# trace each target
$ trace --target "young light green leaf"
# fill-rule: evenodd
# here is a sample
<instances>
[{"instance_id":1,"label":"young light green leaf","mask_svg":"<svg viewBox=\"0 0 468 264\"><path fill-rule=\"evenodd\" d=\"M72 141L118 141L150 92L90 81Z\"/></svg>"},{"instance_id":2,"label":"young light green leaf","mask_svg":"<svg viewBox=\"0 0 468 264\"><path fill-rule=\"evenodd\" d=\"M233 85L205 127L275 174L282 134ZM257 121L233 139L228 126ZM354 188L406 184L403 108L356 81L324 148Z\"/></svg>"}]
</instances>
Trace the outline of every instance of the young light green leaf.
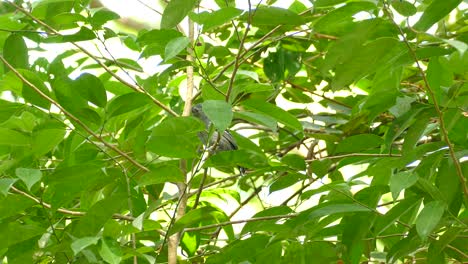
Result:
<instances>
[{"instance_id":1,"label":"young light green leaf","mask_svg":"<svg viewBox=\"0 0 468 264\"><path fill-rule=\"evenodd\" d=\"M93 237L85 237L74 240L70 245L73 251L74 255L76 255L83 250L92 245L94 245L99 241L99 237L95 237L97 236Z\"/></svg>"},{"instance_id":2,"label":"young light green leaf","mask_svg":"<svg viewBox=\"0 0 468 264\"><path fill-rule=\"evenodd\" d=\"M187 47L190 42L190 40L186 37L179 37L174 39L173 39L166 45L165 49L165 53L164 60L167 61L175 57L176 56Z\"/></svg>"},{"instance_id":3,"label":"young light green leaf","mask_svg":"<svg viewBox=\"0 0 468 264\"><path fill-rule=\"evenodd\" d=\"M207 100L202 103L202 107L203 111L208 117L219 132L223 132L230 126L233 116L232 108L230 104L224 101L220 100Z\"/></svg>"},{"instance_id":4,"label":"young light green leaf","mask_svg":"<svg viewBox=\"0 0 468 264\"><path fill-rule=\"evenodd\" d=\"M99 251L99 253L104 260L108 263L113 264L117 264L121 263L122 258L123 254L120 246L114 239L108 238L103 238L101 241L101 247Z\"/></svg>"},{"instance_id":5,"label":"young light green leaf","mask_svg":"<svg viewBox=\"0 0 468 264\"><path fill-rule=\"evenodd\" d=\"M4 196L8 195L8 191L9 191L11 187L18 179L6 178L1 178L0 181L0 193Z\"/></svg>"},{"instance_id":6,"label":"young light green leaf","mask_svg":"<svg viewBox=\"0 0 468 264\"><path fill-rule=\"evenodd\" d=\"M419 214L416 220L416 229L421 239L426 240L427 238L436 227L440 221L444 213L445 209L445 204L440 201L433 201L426 204L423 209Z\"/></svg>"},{"instance_id":7,"label":"young light green leaf","mask_svg":"<svg viewBox=\"0 0 468 264\"><path fill-rule=\"evenodd\" d=\"M173 28L177 26L187 15L190 11L194 8L198 1L196 0L171 0L168 4L164 10L161 21L161 28Z\"/></svg>"},{"instance_id":8,"label":"young light green leaf","mask_svg":"<svg viewBox=\"0 0 468 264\"><path fill-rule=\"evenodd\" d=\"M21 168L17 168L15 171L17 177L21 179L26 185L28 189L29 190L30 190L32 186L40 180L41 180L42 176L42 172L38 169Z\"/></svg>"}]
</instances>

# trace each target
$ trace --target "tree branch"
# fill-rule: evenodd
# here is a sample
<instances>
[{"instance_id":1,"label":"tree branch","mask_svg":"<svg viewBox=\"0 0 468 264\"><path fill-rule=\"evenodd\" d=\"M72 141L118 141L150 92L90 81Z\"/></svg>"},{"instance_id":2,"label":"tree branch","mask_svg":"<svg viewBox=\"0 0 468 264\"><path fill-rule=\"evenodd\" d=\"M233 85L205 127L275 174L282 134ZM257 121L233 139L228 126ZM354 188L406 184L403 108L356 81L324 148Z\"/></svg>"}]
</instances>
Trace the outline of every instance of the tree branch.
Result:
<instances>
[{"instance_id":1,"label":"tree branch","mask_svg":"<svg viewBox=\"0 0 468 264\"><path fill-rule=\"evenodd\" d=\"M284 219L293 218L297 216L298 215L296 212L295 214L281 215L269 216L252 218L248 219L232 221L224 222L216 224L208 225L199 227L187 228L184 229L185 232L196 231L214 228L225 226L229 225L246 223L251 222L262 221L280 219Z\"/></svg>"},{"instance_id":2,"label":"tree branch","mask_svg":"<svg viewBox=\"0 0 468 264\"><path fill-rule=\"evenodd\" d=\"M467 181L463 173L459 160L456 156L455 152L454 147L449 138L443 115L436 97L431 87L427 78L426 74L422 68L417 57L416 53L411 46L403 30L394 20L387 5L386 1L383 1L383 9L385 13L398 30L403 40L406 45L411 56L416 64L417 68L421 75L427 92L429 96L433 102L438 118L443 137L448 146L450 155L453 161L462 189L464 193L465 199L468 199L468 190Z\"/></svg>"}]
</instances>

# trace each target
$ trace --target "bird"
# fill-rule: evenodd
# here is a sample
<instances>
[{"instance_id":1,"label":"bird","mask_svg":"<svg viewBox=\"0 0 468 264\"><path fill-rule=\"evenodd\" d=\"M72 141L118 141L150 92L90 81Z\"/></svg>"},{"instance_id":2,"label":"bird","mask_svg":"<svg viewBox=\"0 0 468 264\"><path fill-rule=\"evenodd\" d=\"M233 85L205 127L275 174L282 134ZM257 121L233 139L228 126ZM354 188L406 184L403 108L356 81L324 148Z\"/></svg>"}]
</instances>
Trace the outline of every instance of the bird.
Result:
<instances>
[{"instance_id":1,"label":"bird","mask_svg":"<svg viewBox=\"0 0 468 264\"><path fill-rule=\"evenodd\" d=\"M198 136L204 145L212 146L216 144L214 151L216 153L222 151L238 150L238 146L234 138L230 132L226 130L221 134L221 138L218 140L220 133L221 132L215 131L212 136L208 141L209 132L212 122L204 112L202 108L202 104L200 103L193 106L191 110L192 115L202 121L205 125L205 130L198 133ZM239 167L241 174L245 174L245 168Z\"/></svg>"}]
</instances>

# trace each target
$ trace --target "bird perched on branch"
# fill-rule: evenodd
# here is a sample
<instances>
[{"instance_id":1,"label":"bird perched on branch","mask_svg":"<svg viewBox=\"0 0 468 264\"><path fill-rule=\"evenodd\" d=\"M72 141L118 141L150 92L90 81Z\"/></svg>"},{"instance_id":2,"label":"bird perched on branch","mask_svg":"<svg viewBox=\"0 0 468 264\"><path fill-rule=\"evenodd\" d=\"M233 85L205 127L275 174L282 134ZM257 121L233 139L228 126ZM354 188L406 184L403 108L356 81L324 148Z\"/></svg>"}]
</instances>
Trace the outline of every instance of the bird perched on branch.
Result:
<instances>
[{"instance_id":1,"label":"bird perched on branch","mask_svg":"<svg viewBox=\"0 0 468 264\"><path fill-rule=\"evenodd\" d=\"M231 133L226 130L221 134L221 138L218 140L220 134L218 131L214 131L214 132L210 139L208 140L209 135L209 131L212 123L208 117L203 111L202 104L197 104L192 107L191 111L193 116L198 118L205 124L206 130L198 133L200 139L204 145L212 146L216 145L214 152L224 151L237 150L238 146L236 142ZM239 167L240 172L243 174L245 172L245 168Z\"/></svg>"},{"instance_id":2,"label":"bird perched on branch","mask_svg":"<svg viewBox=\"0 0 468 264\"><path fill-rule=\"evenodd\" d=\"M211 122L207 115L203 112L201 104L197 104L192 107L191 111L193 116L198 118L205 124L206 130L199 133L199 137L202 142L206 145L208 141L209 132L211 124ZM228 131L224 131L221 136L217 144L215 152L222 151L237 150L238 148L236 141L233 137ZM219 132L215 131L209 142L209 146L213 146L218 140Z\"/></svg>"}]
</instances>

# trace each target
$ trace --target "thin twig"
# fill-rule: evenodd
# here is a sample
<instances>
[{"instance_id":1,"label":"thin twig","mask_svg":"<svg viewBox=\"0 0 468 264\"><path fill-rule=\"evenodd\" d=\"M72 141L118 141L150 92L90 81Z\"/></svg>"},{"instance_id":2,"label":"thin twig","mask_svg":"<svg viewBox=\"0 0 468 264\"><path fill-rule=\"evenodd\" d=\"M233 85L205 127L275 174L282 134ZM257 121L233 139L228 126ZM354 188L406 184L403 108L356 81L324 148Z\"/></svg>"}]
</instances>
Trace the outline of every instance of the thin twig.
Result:
<instances>
[{"instance_id":1,"label":"thin twig","mask_svg":"<svg viewBox=\"0 0 468 264\"><path fill-rule=\"evenodd\" d=\"M44 207L51 210L52 206L50 204L46 203L35 197L27 193L20 190L13 186L10 189L15 192L32 200ZM74 211L62 208L58 208L57 211L58 212L69 215L76 216L82 216L86 215L86 212L76 211ZM134 217L128 215L114 214L113 213L113 218L116 219L122 220L133 221Z\"/></svg>"},{"instance_id":2,"label":"thin twig","mask_svg":"<svg viewBox=\"0 0 468 264\"><path fill-rule=\"evenodd\" d=\"M347 154L332 156L327 156L319 159L319 160L328 159L338 159L352 157L390 157L394 158L401 157L403 156L400 154L387 154L369 153L351 153ZM306 162L311 162L318 159L307 159Z\"/></svg>"},{"instance_id":3,"label":"thin twig","mask_svg":"<svg viewBox=\"0 0 468 264\"><path fill-rule=\"evenodd\" d=\"M229 103L231 93L232 91L235 78L240 65L239 63L241 58L242 51L244 47L244 44L250 29L250 27L252 20L252 9L250 0L248 0L248 19L246 28L242 39L240 42L237 55L235 59L233 72L232 72L228 87L226 94L225 100Z\"/></svg>"}]
</instances>

